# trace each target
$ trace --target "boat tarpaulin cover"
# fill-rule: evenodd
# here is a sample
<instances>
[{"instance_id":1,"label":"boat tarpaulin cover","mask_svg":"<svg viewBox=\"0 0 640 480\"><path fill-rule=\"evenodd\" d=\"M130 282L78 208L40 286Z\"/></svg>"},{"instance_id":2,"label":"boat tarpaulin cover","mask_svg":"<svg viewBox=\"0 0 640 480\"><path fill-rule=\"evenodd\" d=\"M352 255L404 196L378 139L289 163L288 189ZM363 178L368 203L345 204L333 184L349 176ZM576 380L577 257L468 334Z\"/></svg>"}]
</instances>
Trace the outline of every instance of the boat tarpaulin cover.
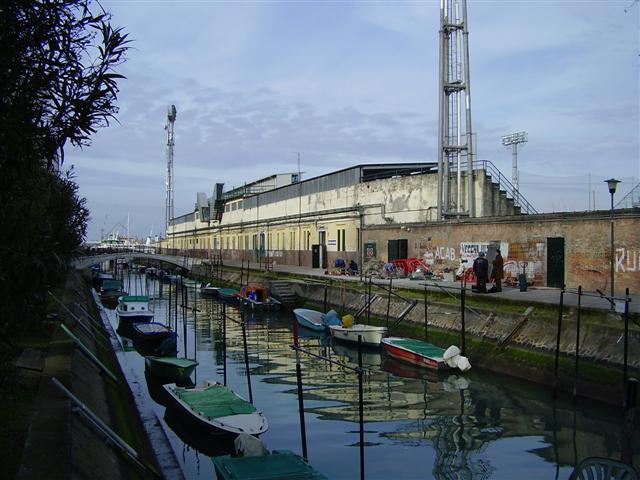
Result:
<instances>
[{"instance_id":1,"label":"boat tarpaulin cover","mask_svg":"<svg viewBox=\"0 0 640 480\"><path fill-rule=\"evenodd\" d=\"M175 394L195 411L208 418L216 418L233 415L254 413L256 409L252 404L243 399L226 387L222 385L214 385L201 389L192 389L176 387Z\"/></svg>"},{"instance_id":2,"label":"boat tarpaulin cover","mask_svg":"<svg viewBox=\"0 0 640 480\"><path fill-rule=\"evenodd\" d=\"M302 479L321 480L327 478L308 464L299 456L288 450L277 450L268 455L244 457L219 456L212 459L218 471L224 479L231 480L241 479L264 480L276 479L280 480L295 479Z\"/></svg>"},{"instance_id":3,"label":"boat tarpaulin cover","mask_svg":"<svg viewBox=\"0 0 640 480\"><path fill-rule=\"evenodd\" d=\"M392 343L394 345L408 349L429 358L442 358L445 350L432 344L422 341L414 339L394 339Z\"/></svg>"}]
</instances>

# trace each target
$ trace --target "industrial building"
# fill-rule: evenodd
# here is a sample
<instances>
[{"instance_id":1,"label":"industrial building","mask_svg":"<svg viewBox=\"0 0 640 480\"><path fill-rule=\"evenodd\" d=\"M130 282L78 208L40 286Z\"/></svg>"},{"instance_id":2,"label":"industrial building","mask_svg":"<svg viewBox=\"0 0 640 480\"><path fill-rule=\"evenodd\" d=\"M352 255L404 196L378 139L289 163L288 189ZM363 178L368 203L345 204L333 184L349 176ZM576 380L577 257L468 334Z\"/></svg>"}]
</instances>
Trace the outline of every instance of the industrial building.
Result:
<instances>
[{"instance_id":1,"label":"industrial building","mask_svg":"<svg viewBox=\"0 0 640 480\"><path fill-rule=\"evenodd\" d=\"M219 183L212 197L198 193L194 211L172 219L161 247L166 252L203 258L215 254L227 260L242 260L314 267L321 272L337 259L354 260L361 265L371 260L390 261L403 258L419 258L437 273L455 271L462 260L472 261L480 250L491 255L500 246L508 278L524 272L530 284L557 287L582 285L584 289L608 291L611 251L609 244L610 211L536 214L531 207L516 206L508 193L509 185L490 162L478 162L474 175L475 217L467 215L463 204L459 215L451 214L442 220L437 217L437 165L429 163L359 165L302 181L299 173L276 174L225 192ZM634 293L639 293L640 209L616 210L615 285L622 293L627 286Z\"/></svg>"}]
</instances>

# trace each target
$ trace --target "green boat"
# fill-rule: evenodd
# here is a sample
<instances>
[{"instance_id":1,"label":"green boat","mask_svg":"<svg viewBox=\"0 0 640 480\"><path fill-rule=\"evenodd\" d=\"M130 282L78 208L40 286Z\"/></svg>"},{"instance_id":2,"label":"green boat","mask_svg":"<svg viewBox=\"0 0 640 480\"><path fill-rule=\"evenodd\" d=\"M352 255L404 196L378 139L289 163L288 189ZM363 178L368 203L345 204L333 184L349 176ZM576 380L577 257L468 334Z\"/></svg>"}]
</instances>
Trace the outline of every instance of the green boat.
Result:
<instances>
[{"instance_id":1,"label":"green boat","mask_svg":"<svg viewBox=\"0 0 640 480\"><path fill-rule=\"evenodd\" d=\"M145 366L154 378L165 383L175 383L182 384L189 378L196 367L198 366L199 362L193 359L184 358L168 357L145 356Z\"/></svg>"},{"instance_id":2,"label":"green boat","mask_svg":"<svg viewBox=\"0 0 640 480\"><path fill-rule=\"evenodd\" d=\"M327 477L318 472L301 457L288 450L275 450L270 454L259 456L233 457L226 455L212 458L218 478L226 480L272 480L305 479L316 480L327 479Z\"/></svg>"},{"instance_id":3,"label":"green boat","mask_svg":"<svg viewBox=\"0 0 640 480\"><path fill-rule=\"evenodd\" d=\"M268 428L267 418L250 403L225 386L216 382L208 381L201 387L185 388L179 387L174 384L164 385L164 389L168 392L175 406L186 415L197 427L219 434L231 434L236 435L244 433L251 435L258 435L264 433Z\"/></svg>"}]
</instances>

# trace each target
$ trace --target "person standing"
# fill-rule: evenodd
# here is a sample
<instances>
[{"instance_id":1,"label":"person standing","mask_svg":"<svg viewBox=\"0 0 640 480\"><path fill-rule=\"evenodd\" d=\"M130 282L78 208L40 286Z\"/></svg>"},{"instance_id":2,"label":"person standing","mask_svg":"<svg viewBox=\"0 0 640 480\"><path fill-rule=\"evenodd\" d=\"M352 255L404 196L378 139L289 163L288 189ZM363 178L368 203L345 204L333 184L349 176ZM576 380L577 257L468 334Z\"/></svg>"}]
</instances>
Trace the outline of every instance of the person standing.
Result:
<instances>
[{"instance_id":1,"label":"person standing","mask_svg":"<svg viewBox=\"0 0 640 480\"><path fill-rule=\"evenodd\" d=\"M486 285L488 278L488 262L485 256L484 252L480 252L475 260L473 264L473 270L475 274L476 278L476 291L480 293L486 293Z\"/></svg>"},{"instance_id":2,"label":"person standing","mask_svg":"<svg viewBox=\"0 0 640 480\"><path fill-rule=\"evenodd\" d=\"M496 256L492 263L492 267L493 267L491 276L495 283L495 292L502 292L501 282L504 276L504 261L499 248L496 251Z\"/></svg>"}]
</instances>

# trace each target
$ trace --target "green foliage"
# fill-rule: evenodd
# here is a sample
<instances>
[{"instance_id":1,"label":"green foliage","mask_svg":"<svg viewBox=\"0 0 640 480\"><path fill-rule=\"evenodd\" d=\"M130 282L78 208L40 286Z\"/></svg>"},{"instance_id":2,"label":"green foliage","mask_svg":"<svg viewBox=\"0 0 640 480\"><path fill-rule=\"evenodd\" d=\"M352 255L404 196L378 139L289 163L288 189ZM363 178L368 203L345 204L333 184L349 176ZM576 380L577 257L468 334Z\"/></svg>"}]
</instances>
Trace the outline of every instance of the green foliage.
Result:
<instances>
[{"instance_id":1,"label":"green foliage","mask_svg":"<svg viewBox=\"0 0 640 480\"><path fill-rule=\"evenodd\" d=\"M18 332L43 316L46 290L60 281L72 257L84 239L89 214L84 199L78 197L78 189L71 170L62 170L66 142L79 147L88 146L97 128L107 126L117 112L117 79L124 78L113 70L124 61L128 42L126 35L111 26L109 15L101 10L93 14L90 0L7 0L0 9L0 65L0 139L0 225L4 234L0 238L0 308L3 312L0 333L5 340L7 331Z\"/></svg>"}]
</instances>

